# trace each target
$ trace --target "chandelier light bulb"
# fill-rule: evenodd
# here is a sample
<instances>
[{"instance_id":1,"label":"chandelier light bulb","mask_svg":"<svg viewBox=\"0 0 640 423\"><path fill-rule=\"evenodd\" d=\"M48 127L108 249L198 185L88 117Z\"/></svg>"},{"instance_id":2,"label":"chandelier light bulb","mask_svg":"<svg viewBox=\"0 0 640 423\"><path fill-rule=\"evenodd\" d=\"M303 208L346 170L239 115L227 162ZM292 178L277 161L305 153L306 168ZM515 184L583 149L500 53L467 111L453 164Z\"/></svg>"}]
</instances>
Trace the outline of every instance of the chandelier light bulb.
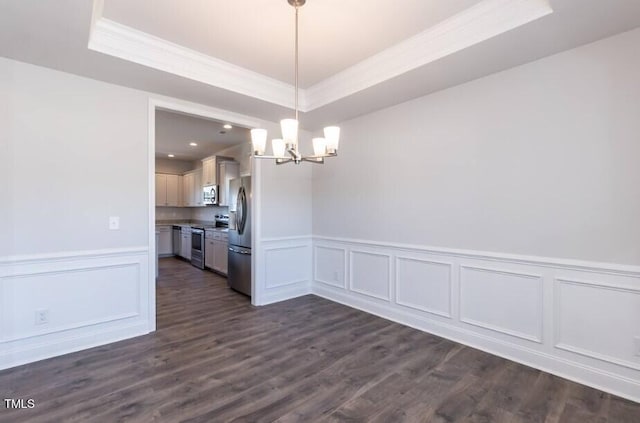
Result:
<instances>
[{"instance_id":1,"label":"chandelier light bulb","mask_svg":"<svg viewBox=\"0 0 640 423\"><path fill-rule=\"evenodd\" d=\"M267 133L267 129L253 129L249 132L251 132L251 137L253 148L254 154L258 156L264 155L266 149Z\"/></svg>"},{"instance_id":2,"label":"chandelier light bulb","mask_svg":"<svg viewBox=\"0 0 640 423\"><path fill-rule=\"evenodd\" d=\"M281 125L282 137L286 145L294 145L297 149L298 141L298 128L299 124L296 119L284 119L280 121Z\"/></svg>"},{"instance_id":3,"label":"chandelier light bulb","mask_svg":"<svg viewBox=\"0 0 640 423\"><path fill-rule=\"evenodd\" d=\"M327 144L325 138L319 138L313 138L312 142L313 144L314 155L317 156L324 156L326 153L326 148Z\"/></svg>"},{"instance_id":4,"label":"chandelier light bulb","mask_svg":"<svg viewBox=\"0 0 640 423\"><path fill-rule=\"evenodd\" d=\"M273 155L276 157L281 157L281 158L285 157L285 153L286 149L285 142L283 139L273 139L272 142Z\"/></svg>"},{"instance_id":5,"label":"chandelier light bulb","mask_svg":"<svg viewBox=\"0 0 640 423\"><path fill-rule=\"evenodd\" d=\"M340 128L336 126L330 126L324 128L324 133L327 144L327 150L334 153L337 152L339 145L340 132Z\"/></svg>"}]
</instances>

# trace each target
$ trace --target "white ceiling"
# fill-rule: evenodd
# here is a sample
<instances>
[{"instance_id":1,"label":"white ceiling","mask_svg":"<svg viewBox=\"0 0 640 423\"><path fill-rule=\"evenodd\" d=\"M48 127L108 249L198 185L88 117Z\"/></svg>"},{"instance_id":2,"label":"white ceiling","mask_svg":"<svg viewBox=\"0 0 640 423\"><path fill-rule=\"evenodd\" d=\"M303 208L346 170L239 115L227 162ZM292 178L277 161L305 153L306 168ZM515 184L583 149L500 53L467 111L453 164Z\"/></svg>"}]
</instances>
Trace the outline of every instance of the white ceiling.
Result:
<instances>
[{"instance_id":1,"label":"white ceiling","mask_svg":"<svg viewBox=\"0 0 640 423\"><path fill-rule=\"evenodd\" d=\"M398 48L409 44L398 39L419 30L418 38L435 27L422 31L419 22L429 25L476 1L431 0L394 2L411 5L391 12L369 7L374 2L362 0L309 0L300 12L308 26L307 42L302 39L301 49L315 49L312 62L304 63L305 68L314 68L313 74L303 75L308 86L306 93L312 102L301 115L302 127L311 130L453 86L640 26L640 0L548 0L553 12L496 32L492 25L486 25L488 36L470 45L444 47L425 61L413 44L408 52ZM160 51L166 47L166 42L183 43L204 53L217 54L224 57L202 56L206 65L223 63L222 70L238 69L235 82L230 76L216 80L219 75L206 73L199 76L190 68L184 73L171 69L154 68L135 56L127 60L88 49L92 28L93 4L87 0L0 0L0 56L48 67L108 82L195 102L273 121L291 116L292 93L285 59L275 59L277 54L285 55L291 44L281 47L279 39L287 38L285 29L266 43L258 43L246 34L240 37L224 31L244 32L251 21L245 19L235 1L207 0L206 4L215 4L215 11L234 10L234 24L216 33L221 45L209 39L196 46L200 31L214 31L202 27L204 20L180 0L107 0L103 13L113 19L121 19L118 25L151 25L141 15L158 16L157 27L136 28L121 33L138 41L159 40ZM292 20L291 11L285 0L250 0L250 4L260 8L262 18L269 21L282 12L282 21ZM489 0L498 6L522 8L535 4L542 7L547 0ZM440 17L430 20L412 19L427 4L439 8ZM180 23L180 30L173 30L168 16L172 3L175 21L184 22L194 16L200 19L192 24ZM384 60L390 50L401 59L371 61L371 51L395 44L373 57ZM375 28L376 41L370 41L361 28ZM205 0L189 0L189 6L196 3L196 11L205 4ZM314 37L321 40L324 32L326 45L310 44ZM340 37L332 40L333 26L339 27ZM393 7L393 1L375 0L386 7ZM159 32L136 39L145 30ZM323 20L311 15L314 9L322 13ZM480 9L477 4L462 12ZM341 22L356 22L351 28ZM161 41L160 36L174 39ZM183 64L177 60L174 69ZM411 62L411 66L395 66Z\"/></svg>"},{"instance_id":2,"label":"white ceiling","mask_svg":"<svg viewBox=\"0 0 640 423\"><path fill-rule=\"evenodd\" d=\"M293 82L294 32L294 9L284 0L260 0L240 1L218 0L191 0L187 2L172 0L105 0L103 17L174 43L223 60L288 83ZM379 0L372 1L353 0L309 0L300 10L299 28L300 48L300 87L308 87L360 61L424 30L475 4L481 0Z\"/></svg>"},{"instance_id":3,"label":"white ceiling","mask_svg":"<svg viewBox=\"0 0 640 423\"><path fill-rule=\"evenodd\" d=\"M156 158L167 158L168 154L173 154L176 160L198 160L213 155L226 148L245 142L250 142L250 134L248 129L235 126L231 129L224 129L223 125L228 122L221 122L167 111L159 110L156 114ZM190 142L195 142L198 146L191 146Z\"/></svg>"}]
</instances>

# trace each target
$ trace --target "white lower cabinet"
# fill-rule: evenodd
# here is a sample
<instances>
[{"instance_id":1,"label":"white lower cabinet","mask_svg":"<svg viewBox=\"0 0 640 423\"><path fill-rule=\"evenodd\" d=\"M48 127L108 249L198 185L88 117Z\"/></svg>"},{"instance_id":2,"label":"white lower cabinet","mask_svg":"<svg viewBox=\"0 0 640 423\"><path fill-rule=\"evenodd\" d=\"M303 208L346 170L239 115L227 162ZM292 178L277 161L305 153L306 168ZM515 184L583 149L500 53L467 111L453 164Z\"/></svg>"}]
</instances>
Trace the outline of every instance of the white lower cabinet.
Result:
<instances>
[{"instance_id":1,"label":"white lower cabinet","mask_svg":"<svg viewBox=\"0 0 640 423\"><path fill-rule=\"evenodd\" d=\"M173 251L172 240L172 226L157 226L156 229L159 233L158 245L158 249L157 254L160 256L168 256L172 255Z\"/></svg>"},{"instance_id":2,"label":"white lower cabinet","mask_svg":"<svg viewBox=\"0 0 640 423\"><path fill-rule=\"evenodd\" d=\"M205 266L222 274L227 275L228 265L227 266L228 254L228 234L219 230L207 230L205 233Z\"/></svg>"},{"instance_id":3,"label":"white lower cabinet","mask_svg":"<svg viewBox=\"0 0 640 423\"><path fill-rule=\"evenodd\" d=\"M228 258L228 245L227 241L225 241L214 239L213 242L214 257L213 258L213 269L217 271L226 275L228 268L227 262Z\"/></svg>"},{"instance_id":4,"label":"white lower cabinet","mask_svg":"<svg viewBox=\"0 0 640 423\"><path fill-rule=\"evenodd\" d=\"M205 267L212 269L214 268L214 242L213 238L206 238L205 241ZM208 232L206 236L209 236Z\"/></svg>"}]
</instances>

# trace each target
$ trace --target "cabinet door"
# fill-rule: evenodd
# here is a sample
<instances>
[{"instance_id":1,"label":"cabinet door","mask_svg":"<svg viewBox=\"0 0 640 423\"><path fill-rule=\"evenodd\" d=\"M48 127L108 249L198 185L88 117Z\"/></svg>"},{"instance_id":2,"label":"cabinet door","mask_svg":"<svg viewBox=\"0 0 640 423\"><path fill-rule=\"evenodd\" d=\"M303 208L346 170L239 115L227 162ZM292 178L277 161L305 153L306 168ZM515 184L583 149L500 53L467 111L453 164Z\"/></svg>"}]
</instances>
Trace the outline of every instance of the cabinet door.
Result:
<instances>
[{"instance_id":1,"label":"cabinet door","mask_svg":"<svg viewBox=\"0 0 640 423\"><path fill-rule=\"evenodd\" d=\"M169 206L176 207L180 205L179 196L179 191L180 175L164 175L166 178L166 205Z\"/></svg>"},{"instance_id":2,"label":"cabinet door","mask_svg":"<svg viewBox=\"0 0 640 423\"><path fill-rule=\"evenodd\" d=\"M155 174L155 200L156 206L167 206L167 175L161 174Z\"/></svg>"},{"instance_id":3,"label":"cabinet door","mask_svg":"<svg viewBox=\"0 0 640 423\"><path fill-rule=\"evenodd\" d=\"M214 243L213 239L206 239L205 246L205 267L213 269L214 267Z\"/></svg>"},{"instance_id":4,"label":"cabinet door","mask_svg":"<svg viewBox=\"0 0 640 423\"><path fill-rule=\"evenodd\" d=\"M192 259L191 258L191 234L182 234L182 244L181 253L182 257L188 260Z\"/></svg>"},{"instance_id":5,"label":"cabinet door","mask_svg":"<svg viewBox=\"0 0 640 423\"><path fill-rule=\"evenodd\" d=\"M203 166L202 170L203 174L202 182L204 186L214 185L217 183L216 178L216 161L215 157L202 160Z\"/></svg>"},{"instance_id":6,"label":"cabinet door","mask_svg":"<svg viewBox=\"0 0 640 423\"><path fill-rule=\"evenodd\" d=\"M193 188L193 198L194 206L199 207L203 207L204 205L203 200L204 196L202 186L203 188L202 179L202 169L197 169L193 174L194 179Z\"/></svg>"},{"instance_id":7,"label":"cabinet door","mask_svg":"<svg viewBox=\"0 0 640 423\"><path fill-rule=\"evenodd\" d=\"M171 255L172 253L172 231L171 226L161 226L156 228L159 232L159 238L158 249L157 254L164 256Z\"/></svg>"},{"instance_id":8,"label":"cabinet door","mask_svg":"<svg viewBox=\"0 0 640 423\"><path fill-rule=\"evenodd\" d=\"M194 173L188 173L183 176L183 203L185 206L192 207L195 205L194 200Z\"/></svg>"},{"instance_id":9,"label":"cabinet door","mask_svg":"<svg viewBox=\"0 0 640 423\"><path fill-rule=\"evenodd\" d=\"M213 268L218 271L224 274L227 274L227 260L228 256L227 245L224 241L214 240L214 264Z\"/></svg>"}]
</instances>

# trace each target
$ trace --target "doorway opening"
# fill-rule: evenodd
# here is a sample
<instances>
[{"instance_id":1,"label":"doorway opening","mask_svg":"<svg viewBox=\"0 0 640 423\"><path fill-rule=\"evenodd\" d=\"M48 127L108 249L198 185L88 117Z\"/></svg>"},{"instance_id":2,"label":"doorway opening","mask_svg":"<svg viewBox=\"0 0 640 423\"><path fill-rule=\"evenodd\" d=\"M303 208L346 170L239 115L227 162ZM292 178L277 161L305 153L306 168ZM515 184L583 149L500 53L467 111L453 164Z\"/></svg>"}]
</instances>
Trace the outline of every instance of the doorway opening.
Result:
<instances>
[{"instance_id":1,"label":"doorway opening","mask_svg":"<svg viewBox=\"0 0 640 423\"><path fill-rule=\"evenodd\" d=\"M195 269L188 269L190 275L197 278L199 274L191 271L208 272L222 282L227 278L234 289L251 297L251 302L255 304L254 272L257 254L250 254L256 242L254 237L238 237L238 223L247 228L256 227L258 223L257 212L249 213L258 194L255 189L252 195L242 197L243 202L238 201L238 192L245 192L237 188L238 181L244 181L250 189L259 169L255 169L251 155L250 129L260 126L260 122L222 110L170 101L151 99L149 107L149 250L150 275L149 288L150 331L156 330L156 281L161 268L171 269L176 266L159 266L159 260L180 260L183 264L192 264ZM242 259L240 268L232 243L238 243L240 238L243 242ZM245 281L243 285L236 283L241 276Z\"/></svg>"}]
</instances>

